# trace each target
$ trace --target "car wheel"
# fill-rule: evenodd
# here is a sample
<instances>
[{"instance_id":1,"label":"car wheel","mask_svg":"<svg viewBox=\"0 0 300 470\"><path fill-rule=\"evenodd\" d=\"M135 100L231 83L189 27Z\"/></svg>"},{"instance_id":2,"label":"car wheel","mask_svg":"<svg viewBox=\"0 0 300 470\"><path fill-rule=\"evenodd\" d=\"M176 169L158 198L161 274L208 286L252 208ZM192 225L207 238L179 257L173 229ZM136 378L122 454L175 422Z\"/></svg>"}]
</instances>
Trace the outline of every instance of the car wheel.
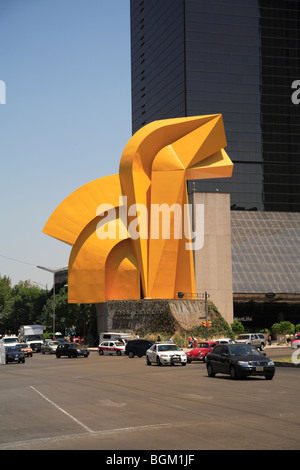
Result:
<instances>
[{"instance_id":1,"label":"car wheel","mask_svg":"<svg viewBox=\"0 0 300 470\"><path fill-rule=\"evenodd\" d=\"M146 364L149 366L151 366L151 363L147 355L146 358Z\"/></svg>"},{"instance_id":2,"label":"car wheel","mask_svg":"<svg viewBox=\"0 0 300 470\"><path fill-rule=\"evenodd\" d=\"M160 357L157 357L157 361L156 361L158 366L162 366L162 364L159 358Z\"/></svg>"},{"instance_id":3,"label":"car wheel","mask_svg":"<svg viewBox=\"0 0 300 470\"><path fill-rule=\"evenodd\" d=\"M116 352L117 356L121 356L121 351L117 350L119 351Z\"/></svg>"},{"instance_id":4,"label":"car wheel","mask_svg":"<svg viewBox=\"0 0 300 470\"><path fill-rule=\"evenodd\" d=\"M230 371L230 375L232 379L237 379L238 377L237 371L236 370L234 366L231 366Z\"/></svg>"},{"instance_id":5,"label":"car wheel","mask_svg":"<svg viewBox=\"0 0 300 470\"><path fill-rule=\"evenodd\" d=\"M209 377L214 377L215 375L215 373L214 373L212 365L209 363L207 363L207 372Z\"/></svg>"},{"instance_id":6,"label":"car wheel","mask_svg":"<svg viewBox=\"0 0 300 470\"><path fill-rule=\"evenodd\" d=\"M274 374L266 374L265 377L266 380L272 380L274 376Z\"/></svg>"},{"instance_id":7,"label":"car wheel","mask_svg":"<svg viewBox=\"0 0 300 470\"><path fill-rule=\"evenodd\" d=\"M104 355L103 350L98 350L99 355L103 355L103 353Z\"/></svg>"},{"instance_id":8,"label":"car wheel","mask_svg":"<svg viewBox=\"0 0 300 470\"><path fill-rule=\"evenodd\" d=\"M56 354L56 357L58 358L62 357L58 354Z\"/></svg>"},{"instance_id":9,"label":"car wheel","mask_svg":"<svg viewBox=\"0 0 300 470\"><path fill-rule=\"evenodd\" d=\"M187 363L185 362L180 363L183 365L181 366L186 366Z\"/></svg>"},{"instance_id":10,"label":"car wheel","mask_svg":"<svg viewBox=\"0 0 300 470\"><path fill-rule=\"evenodd\" d=\"M129 358L133 358L134 356L133 350L132 352L131 350L128 354Z\"/></svg>"}]
</instances>

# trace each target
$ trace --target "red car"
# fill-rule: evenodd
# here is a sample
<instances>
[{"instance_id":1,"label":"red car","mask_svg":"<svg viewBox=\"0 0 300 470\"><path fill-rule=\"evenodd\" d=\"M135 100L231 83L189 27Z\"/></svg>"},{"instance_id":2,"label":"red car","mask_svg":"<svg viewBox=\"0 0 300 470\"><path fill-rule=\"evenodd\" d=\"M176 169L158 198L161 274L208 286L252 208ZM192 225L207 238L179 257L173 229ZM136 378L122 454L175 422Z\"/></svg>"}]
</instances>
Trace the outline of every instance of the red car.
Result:
<instances>
[{"instance_id":1,"label":"red car","mask_svg":"<svg viewBox=\"0 0 300 470\"><path fill-rule=\"evenodd\" d=\"M197 344L197 347L187 352L187 362L190 363L193 361L201 361L206 362L206 355L219 343L212 341L204 341L206 342L201 342Z\"/></svg>"},{"instance_id":2,"label":"red car","mask_svg":"<svg viewBox=\"0 0 300 470\"><path fill-rule=\"evenodd\" d=\"M298 332L291 341L291 348L294 349L300 348L300 335Z\"/></svg>"}]
</instances>

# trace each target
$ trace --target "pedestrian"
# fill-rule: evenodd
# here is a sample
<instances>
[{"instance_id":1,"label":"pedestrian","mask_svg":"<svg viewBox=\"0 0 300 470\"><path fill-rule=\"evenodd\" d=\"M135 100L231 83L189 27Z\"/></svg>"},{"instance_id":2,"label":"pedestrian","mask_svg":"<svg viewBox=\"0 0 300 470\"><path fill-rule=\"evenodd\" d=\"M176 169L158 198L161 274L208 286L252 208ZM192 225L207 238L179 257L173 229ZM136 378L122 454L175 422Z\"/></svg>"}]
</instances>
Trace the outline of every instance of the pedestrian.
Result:
<instances>
[{"instance_id":1,"label":"pedestrian","mask_svg":"<svg viewBox=\"0 0 300 470\"><path fill-rule=\"evenodd\" d=\"M188 340L188 344L189 342L188 347L191 348L192 348L193 344L193 340L192 337L189 337Z\"/></svg>"},{"instance_id":2,"label":"pedestrian","mask_svg":"<svg viewBox=\"0 0 300 470\"><path fill-rule=\"evenodd\" d=\"M168 342L173 342L171 335L168 340Z\"/></svg>"},{"instance_id":3,"label":"pedestrian","mask_svg":"<svg viewBox=\"0 0 300 470\"><path fill-rule=\"evenodd\" d=\"M193 347L196 348L197 344L198 343L197 338L193 337Z\"/></svg>"},{"instance_id":4,"label":"pedestrian","mask_svg":"<svg viewBox=\"0 0 300 470\"><path fill-rule=\"evenodd\" d=\"M287 345L289 345L289 343L291 340L290 341L290 336L288 333L285 337Z\"/></svg>"},{"instance_id":5,"label":"pedestrian","mask_svg":"<svg viewBox=\"0 0 300 470\"><path fill-rule=\"evenodd\" d=\"M158 335L157 340L157 342L160 342L161 340L160 335Z\"/></svg>"},{"instance_id":6,"label":"pedestrian","mask_svg":"<svg viewBox=\"0 0 300 470\"><path fill-rule=\"evenodd\" d=\"M268 337L268 342L269 346L271 346L272 338L270 334Z\"/></svg>"},{"instance_id":7,"label":"pedestrian","mask_svg":"<svg viewBox=\"0 0 300 470\"><path fill-rule=\"evenodd\" d=\"M135 336L135 339L139 339L139 335L137 333Z\"/></svg>"}]
</instances>

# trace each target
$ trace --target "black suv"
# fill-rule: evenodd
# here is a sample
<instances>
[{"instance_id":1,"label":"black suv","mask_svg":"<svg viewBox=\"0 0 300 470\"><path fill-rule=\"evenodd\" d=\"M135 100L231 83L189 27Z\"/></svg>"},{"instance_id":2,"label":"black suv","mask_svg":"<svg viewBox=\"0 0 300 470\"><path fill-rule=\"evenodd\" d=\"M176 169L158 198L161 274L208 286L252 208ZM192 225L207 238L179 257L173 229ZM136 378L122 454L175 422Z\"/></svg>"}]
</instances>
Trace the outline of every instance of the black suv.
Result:
<instances>
[{"instance_id":1,"label":"black suv","mask_svg":"<svg viewBox=\"0 0 300 470\"><path fill-rule=\"evenodd\" d=\"M62 343L58 345L55 353L57 358L60 358L61 356L76 357L82 356L87 357L89 356L89 350L85 347L77 343Z\"/></svg>"},{"instance_id":2,"label":"black suv","mask_svg":"<svg viewBox=\"0 0 300 470\"><path fill-rule=\"evenodd\" d=\"M145 355L146 355L146 351L154 344L153 342L145 339L137 339L135 340L131 340L127 342L125 350L125 354L132 358L136 355L136 356L141 357Z\"/></svg>"},{"instance_id":3,"label":"black suv","mask_svg":"<svg viewBox=\"0 0 300 470\"><path fill-rule=\"evenodd\" d=\"M8 346L4 349L6 349L6 364L10 362L26 363L25 362L25 357L19 346Z\"/></svg>"}]
</instances>

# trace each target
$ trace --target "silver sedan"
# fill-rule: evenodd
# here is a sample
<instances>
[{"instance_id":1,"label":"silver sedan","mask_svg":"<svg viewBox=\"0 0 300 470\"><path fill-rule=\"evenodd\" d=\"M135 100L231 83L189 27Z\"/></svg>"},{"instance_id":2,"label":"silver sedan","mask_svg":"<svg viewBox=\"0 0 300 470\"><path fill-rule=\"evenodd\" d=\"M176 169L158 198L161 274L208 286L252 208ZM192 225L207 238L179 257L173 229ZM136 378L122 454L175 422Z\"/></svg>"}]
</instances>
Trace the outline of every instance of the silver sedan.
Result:
<instances>
[{"instance_id":1,"label":"silver sedan","mask_svg":"<svg viewBox=\"0 0 300 470\"><path fill-rule=\"evenodd\" d=\"M41 351L44 355L46 353L50 354L54 354L56 351L57 347L60 343L57 341L51 341L44 343L42 346Z\"/></svg>"}]
</instances>

